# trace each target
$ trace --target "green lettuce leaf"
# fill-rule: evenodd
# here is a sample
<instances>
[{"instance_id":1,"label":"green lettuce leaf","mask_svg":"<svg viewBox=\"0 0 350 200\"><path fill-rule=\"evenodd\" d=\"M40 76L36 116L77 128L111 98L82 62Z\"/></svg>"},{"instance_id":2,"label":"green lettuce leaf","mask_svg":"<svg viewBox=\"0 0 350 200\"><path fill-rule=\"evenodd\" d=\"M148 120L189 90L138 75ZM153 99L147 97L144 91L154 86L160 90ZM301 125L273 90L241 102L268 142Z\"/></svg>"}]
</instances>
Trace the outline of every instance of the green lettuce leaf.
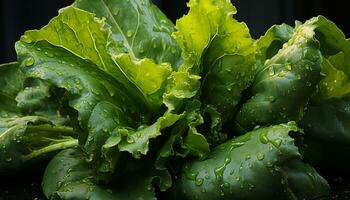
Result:
<instances>
[{"instance_id":1,"label":"green lettuce leaf","mask_svg":"<svg viewBox=\"0 0 350 200\"><path fill-rule=\"evenodd\" d=\"M179 69L202 76L201 91L199 97L203 103L203 116L208 115L216 121L205 121L204 124L211 123L209 130L201 133L206 137L211 145L215 145L225 141L226 135L221 133L222 125L232 118L235 112L235 108L241 98L241 93L252 83L256 70L255 60L256 46L249 33L247 26L243 23L240 23L232 17L236 12L236 8L228 1L221 0L217 1L209 0L199 1L191 0L188 4L189 10L188 14L181 18L176 23L176 27L177 31L173 33L174 38L176 39L182 49L182 55L184 59L184 63Z\"/></svg>"},{"instance_id":2,"label":"green lettuce leaf","mask_svg":"<svg viewBox=\"0 0 350 200\"><path fill-rule=\"evenodd\" d=\"M170 36L175 29L172 23L159 9L148 0L130 1L116 0L98 0L94 1L86 0L77 0L73 5L78 8L94 13L97 17L105 19L112 32L112 36L113 40L118 42L121 47L119 52L128 52L132 58L149 58L155 61L155 63L169 63L176 69L181 63L181 51L175 40Z\"/></svg>"},{"instance_id":3,"label":"green lettuce leaf","mask_svg":"<svg viewBox=\"0 0 350 200\"><path fill-rule=\"evenodd\" d=\"M324 99L339 98L345 97L349 95L350 89L349 85L350 65L350 40L345 38L344 33L332 22L322 16L319 16L314 18L310 19L308 23L313 25L316 29L317 33L317 38L321 44L321 50L324 57L324 60L322 64L322 72L325 77L324 77L319 85L319 96Z\"/></svg>"},{"instance_id":4,"label":"green lettuce leaf","mask_svg":"<svg viewBox=\"0 0 350 200\"><path fill-rule=\"evenodd\" d=\"M11 113L18 113L19 109L16 106L17 102L16 104L15 98L18 92L23 88L24 80L24 74L19 70L19 66L17 62L14 62L10 63L0 64L0 117L5 117L11 115Z\"/></svg>"},{"instance_id":5,"label":"green lettuce leaf","mask_svg":"<svg viewBox=\"0 0 350 200\"><path fill-rule=\"evenodd\" d=\"M185 72L172 71L170 64L166 63L156 64L153 60L146 58L141 59L133 58L131 54L122 53L118 54L119 50L113 51L118 45L113 45L111 28L103 21L94 18L94 14L72 7L68 7L61 10L58 16L51 20L49 24L40 30L28 31L17 44L16 48L21 66L27 78L41 80L49 84L50 90L65 90L58 95L67 101L70 107L74 108L78 113L77 119L81 126L77 128L82 130L79 139L84 148L89 155L89 160L96 165L100 172L113 172L118 156L118 151L126 151L138 158L143 154L147 154L150 140L161 135L161 130L170 126L182 116L182 110L174 111L177 107L182 105L182 100L193 97L199 88L198 77ZM87 34L82 29L85 23L93 33ZM78 43L85 40L90 40L83 47ZM103 115L109 116L105 121L101 122ZM42 94L47 97L53 94ZM64 39L60 38L64 35L68 36ZM94 47L93 51L87 50ZM63 27L57 30L57 26ZM25 93L20 97L26 97ZM163 104L167 107L164 110ZM84 19L84 23L79 22Z\"/></svg>"},{"instance_id":6,"label":"green lettuce leaf","mask_svg":"<svg viewBox=\"0 0 350 200\"><path fill-rule=\"evenodd\" d=\"M0 175L7 175L12 174L24 169L29 166L41 160L48 158L60 150L67 148L73 147L78 145L77 134L72 128L58 124L56 125L44 117L34 116L18 116L15 115L6 117L0 117L0 145L1 149L0 154Z\"/></svg>"},{"instance_id":7,"label":"green lettuce leaf","mask_svg":"<svg viewBox=\"0 0 350 200\"><path fill-rule=\"evenodd\" d=\"M259 55L259 59L262 63L263 64L267 59L271 59L274 55L276 55L281 48L282 48L283 44L289 41L293 35L294 31L294 28L286 24L282 24L280 25L274 25L270 28L267 31L264 35L259 38L256 42L259 51L260 51Z\"/></svg>"},{"instance_id":8,"label":"green lettuce leaf","mask_svg":"<svg viewBox=\"0 0 350 200\"><path fill-rule=\"evenodd\" d=\"M303 25L297 27L291 39L270 59L266 61L263 67L258 73L252 86L250 92L250 97L243 105L236 117L236 123L239 130L243 132L250 130L255 126L259 125L276 124L290 121L291 120L299 121L302 117L305 109L310 98L316 90L316 87L321 79L321 74L320 76L322 58L319 41L316 40L316 31L314 26L307 22Z\"/></svg>"},{"instance_id":9,"label":"green lettuce leaf","mask_svg":"<svg viewBox=\"0 0 350 200\"><path fill-rule=\"evenodd\" d=\"M155 170L150 164L145 167L144 163L151 164L150 160L145 159L139 160L127 158L123 160L122 165L119 166L117 172L113 178L113 182L109 183L108 185L98 182L98 176L91 167L85 160L86 154L78 149L69 149L61 152L54 157L49 164L46 169L43 180L43 188L45 196L49 199L63 199L67 200L80 199L88 199L92 200L96 199L113 200L118 200L127 199L134 200L138 199L151 200L156 200L155 191L152 185L153 182L161 188L170 186L171 182L170 175L166 173ZM159 182L159 180L167 180L164 182Z\"/></svg>"},{"instance_id":10,"label":"green lettuce leaf","mask_svg":"<svg viewBox=\"0 0 350 200\"><path fill-rule=\"evenodd\" d=\"M183 171L177 183L176 187L171 194L175 196L172 199L244 199L310 199L322 196L327 195L329 191L329 187L326 181L310 166L301 161L301 156L298 150L289 134L301 131L297 128L295 123L289 123L264 128L260 128L241 136L226 142L216 147L211 153L209 158L203 161L196 160L187 162L183 167Z\"/></svg>"},{"instance_id":11,"label":"green lettuce leaf","mask_svg":"<svg viewBox=\"0 0 350 200\"><path fill-rule=\"evenodd\" d=\"M311 163L316 167L325 170L342 170L347 169L347 167L350 162L348 155L350 148L350 126L349 122L350 112L350 102L349 97L341 99L329 99L331 100L315 99L311 100L304 117L300 122L300 126L304 129L306 134L304 141L305 145L304 149L305 153L305 159Z\"/></svg>"},{"instance_id":12,"label":"green lettuce leaf","mask_svg":"<svg viewBox=\"0 0 350 200\"><path fill-rule=\"evenodd\" d=\"M316 27L317 38L321 44L321 49L323 56L322 70L323 78L319 84L319 89L316 95L312 99L309 104L304 117L300 122L300 126L306 131L305 142L306 146L305 151L305 156L307 160L319 168L324 168L328 170L344 169L345 165L350 163L346 152L349 152L350 138L350 132L348 131L349 105L349 83L350 63L349 59L350 53L350 46L349 39L346 39L342 31L332 22L321 16L310 19L307 23Z\"/></svg>"}]
</instances>

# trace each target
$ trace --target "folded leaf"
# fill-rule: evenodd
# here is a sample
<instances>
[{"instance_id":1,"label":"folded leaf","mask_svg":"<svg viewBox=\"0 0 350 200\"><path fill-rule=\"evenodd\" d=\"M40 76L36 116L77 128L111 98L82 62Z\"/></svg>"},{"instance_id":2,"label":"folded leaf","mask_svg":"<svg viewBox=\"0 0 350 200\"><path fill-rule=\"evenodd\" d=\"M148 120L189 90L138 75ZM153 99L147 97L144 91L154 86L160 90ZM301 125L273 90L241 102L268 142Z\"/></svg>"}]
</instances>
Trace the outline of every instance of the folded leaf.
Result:
<instances>
[{"instance_id":1,"label":"folded leaf","mask_svg":"<svg viewBox=\"0 0 350 200\"><path fill-rule=\"evenodd\" d=\"M316 32L316 38L320 43L320 47L322 54L324 58L322 65L322 74L325 76L319 85L320 90L319 95L323 98L327 99L334 98L339 98L344 97L348 95L350 90L349 87L350 61L349 57L350 55L350 40L345 38L344 34L334 23L322 16L318 16L311 19L306 22L307 26L312 27Z\"/></svg>"},{"instance_id":2,"label":"folded leaf","mask_svg":"<svg viewBox=\"0 0 350 200\"><path fill-rule=\"evenodd\" d=\"M316 31L313 26L307 23L297 27L292 37L288 42L284 44L282 49L273 57L265 62L264 66L258 73L252 86L250 93L250 99L244 103L236 118L237 126L239 130L251 130L254 126L259 125L274 124L286 122L293 120L297 121L301 119L308 102L310 98L315 91L318 84L321 79L321 74L320 76L322 58L319 43L316 39Z\"/></svg>"},{"instance_id":3,"label":"folded leaf","mask_svg":"<svg viewBox=\"0 0 350 200\"><path fill-rule=\"evenodd\" d=\"M286 24L283 24L279 25L274 25L270 28L269 28L265 34L265 35L261 36L256 42L259 51L260 51L259 55L259 59L262 63L263 65L266 60L271 58L278 53L278 51L282 48L283 44L289 41L293 35L294 31L293 27L290 26Z\"/></svg>"},{"instance_id":4,"label":"folded leaf","mask_svg":"<svg viewBox=\"0 0 350 200\"><path fill-rule=\"evenodd\" d=\"M203 161L190 161L184 165L182 174L177 183L177 193L172 193L175 197L174 199L237 199L302 199L310 199L326 195L329 191L329 187L326 181L310 166L302 162L297 148L294 144L294 140L289 135L289 133L301 131L297 128L295 123L288 123L264 128L260 128L222 144L216 147L211 153L209 158Z\"/></svg>"}]
</instances>

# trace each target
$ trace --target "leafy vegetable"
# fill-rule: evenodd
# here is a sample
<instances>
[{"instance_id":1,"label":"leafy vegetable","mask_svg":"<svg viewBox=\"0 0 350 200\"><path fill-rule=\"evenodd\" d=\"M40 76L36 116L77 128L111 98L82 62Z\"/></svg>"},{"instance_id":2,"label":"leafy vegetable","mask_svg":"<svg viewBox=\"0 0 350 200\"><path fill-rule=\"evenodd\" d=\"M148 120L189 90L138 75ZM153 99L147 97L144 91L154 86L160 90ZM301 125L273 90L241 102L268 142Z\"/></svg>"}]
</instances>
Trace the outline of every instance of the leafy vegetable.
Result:
<instances>
[{"instance_id":1,"label":"leafy vegetable","mask_svg":"<svg viewBox=\"0 0 350 200\"><path fill-rule=\"evenodd\" d=\"M41 160L50 159L43 178L43 192L48 199L147 199L310 199L328 195L329 184L307 161L319 169L325 162L330 169L335 169L334 163L347 164L350 141L347 129L349 118L349 69L350 42L334 24L320 15L303 23L297 21L295 28L285 24L272 26L259 40L252 39L247 26L233 18L237 10L228 0L189 0L189 12L177 21L175 25L155 6L148 0L76 0L72 5L62 9L48 24L39 30L28 30L15 45L18 61L0 65L0 176L7 176L45 164ZM324 159L321 155L328 155L334 159Z\"/></svg>"},{"instance_id":2,"label":"leafy vegetable","mask_svg":"<svg viewBox=\"0 0 350 200\"><path fill-rule=\"evenodd\" d=\"M214 149L207 160L201 161L191 161L185 164L183 173L178 182L180 191L182 195L181 199L269 199L308 199L327 194L329 190L327 182L310 166L302 162L297 147L293 145L294 141L288 133L301 131L297 128L295 123L289 123L258 129L248 133L243 136L228 141L220 145ZM273 189L267 191L266 184Z\"/></svg>"},{"instance_id":3,"label":"leafy vegetable","mask_svg":"<svg viewBox=\"0 0 350 200\"><path fill-rule=\"evenodd\" d=\"M244 130L250 130L257 125L262 125L287 122L291 120L297 121L301 119L308 101L314 92L321 78L320 74L321 68L322 56L319 48L319 44L315 37L315 31L307 23L296 28L295 32L292 37L277 54L265 62L264 67L260 70L256 76L255 81L251 89L250 99L244 103L237 116L236 121L238 128Z\"/></svg>"},{"instance_id":4,"label":"leafy vegetable","mask_svg":"<svg viewBox=\"0 0 350 200\"><path fill-rule=\"evenodd\" d=\"M347 155L350 142L349 138L350 134L347 127L348 121L349 94L348 87L349 82L348 77L350 64L348 59L350 54L349 50L349 39L346 39L341 30L333 23L320 16L309 21L310 23L317 27L318 33L318 37L321 43L321 50L323 54L322 72L324 76L319 85L319 90L316 96L312 98L304 117L299 124L307 133L305 140L307 146L305 149L306 158L318 168L335 169L341 169L350 162ZM333 148L323 148L330 145Z\"/></svg>"},{"instance_id":5,"label":"leafy vegetable","mask_svg":"<svg viewBox=\"0 0 350 200\"><path fill-rule=\"evenodd\" d=\"M36 116L27 116L23 117L17 116L10 116L12 117L0 118L0 145L2 149L0 153L0 174L4 175L15 172L36 161L44 159L53 154L53 153L66 148L70 148L78 145L78 142L76 138L76 134L72 128L60 125L54 125L45 118Z\"/></svg>"}]
</instances>

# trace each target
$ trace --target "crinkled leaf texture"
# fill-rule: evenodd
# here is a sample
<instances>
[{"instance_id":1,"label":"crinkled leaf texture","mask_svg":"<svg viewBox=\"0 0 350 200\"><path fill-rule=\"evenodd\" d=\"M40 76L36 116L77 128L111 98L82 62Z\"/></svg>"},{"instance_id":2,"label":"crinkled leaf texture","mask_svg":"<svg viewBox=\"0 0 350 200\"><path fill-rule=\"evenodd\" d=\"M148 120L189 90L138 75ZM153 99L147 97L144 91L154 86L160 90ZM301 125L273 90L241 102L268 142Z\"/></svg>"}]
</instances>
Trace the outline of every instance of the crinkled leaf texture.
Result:
<instances>
[{"instance_id":1,"label":"crinkled leaf texture","mask_svg":"<svg viewBox=\"0 0 350 200\"><path fill-rule=\"evenodd\" d=\"M291 199L295 200L304 199L311 199L327 195L329 191L329 187L326 181L310 166L302 162L298 149L294 144L294 140L288 135L301 131L296 126L295 122L256 129L244 135L228 141L216 147L211 153L208 159L201 161L196 160L187 162L183 167L183 171L175 186L175 188L170 195L175 199L206 199L210 200L223 199L243 199L247 200L260 199Z\"/></svg>"},{"instance_id":2,"label":"crinkled leaf texture","mask_svg":"<svg viewBox=\"0 0 350 200\"><path fill-rule=\"evenodd\" d=\"M121 9L118 15L129 15L134 18L146 21L133 28L149 30L148 34L134 31L133 36L134 42L150 42L152 34L157 35L157 45L161 39L162 50L153 51L152 55L144 54L136 54L136 47L128 46L132 40L120 37L129 35L129 28L124 19L122 21L112 13L111 20L99 19L95 17L128 2L120 1L109 2L107 7L106 1L94 1L94 7L87 7L97 9L91 13L72 6L60 10L59 15L51 20L48 25L39 30L27 31L16 45L16 49L21 68L27 79L44 82L51 91L65 91L55 95L65 99L69 107L73 108L77 113L78 129L80 133L79 141L87 155L87 160L90 164L95 166L97 172L103 174L109 179L109 173L113 173L121 152L125 151L131 153L136 159L148 153L150 141L161 135L161 131L170 126L183 117L183 100L195 96L199 87L199 77L184 71L173 70L181 61L169 55L180 54L177 45L170 36L173 25L167 20L159 24L164 17L157 8L150 4L146 6L137 5L137 12L131 12L127 9ZM87 1L78 1L75 5L84 8L85 4L92 3ZM26 93L22 92L17 99L27 99ZM160 27L160 32L154 33L153 27ZM40 94L45 97L53 94Z\"/></svg>"},{"instance_id":3,"label":"crinkled leaf texture","mask_svg":"<svg viewBox=\"0 0 350 200\"><path fill-rule=\"evenodd\" d=\"M181 18L176 23L177 31L173 33L174 38L176 39L182 49L182 55L184 59L184 63L179 69L186 71L202 76L201 93L198 98L202 101L203 113L200 115L208 115L211 120L206 120L201 124L211 124L206 132L201 132L208 140L209 144L214 146L224 141L228 137L222 131L222 125L232 118L236 107L241 97L241 93L252 83L256 68L255 59L256 47L247 27L244 23L240 23L232 18L236 12L236 8L229 1L219 0L221 1L208 0L198 1L192 0L188 3L189 9L188 14Z\"/></svg>"}]
</instances>

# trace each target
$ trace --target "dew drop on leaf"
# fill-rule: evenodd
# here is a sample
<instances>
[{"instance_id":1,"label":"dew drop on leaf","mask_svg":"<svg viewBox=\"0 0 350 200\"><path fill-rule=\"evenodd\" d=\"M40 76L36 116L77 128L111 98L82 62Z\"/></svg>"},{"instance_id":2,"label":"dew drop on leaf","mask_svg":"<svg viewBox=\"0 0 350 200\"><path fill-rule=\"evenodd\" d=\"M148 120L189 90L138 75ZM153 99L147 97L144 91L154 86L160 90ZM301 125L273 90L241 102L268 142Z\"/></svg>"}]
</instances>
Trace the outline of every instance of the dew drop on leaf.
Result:
<instances>
[{"instance_id":1,"label":"dew drop on leaf","mask_svg":"<svg viewBox=\"0 0 350 200\"><path fill-rule=\"evenodd\" d=\"M33 65L35 61L33 57L30 57L25 60L24 61L24 65L28 67L32 66Z\"/></svg>"},{"instance_id":2,"label":"dew drop on leaf","mask_svg":"<svg viewBox=\"0 0 350 200\"><path fill-rule=\"evenodd\" d=\"M265 155L261 153L260 152L257 156L257 159L261 161L262 160L265 158Z\"/></svg>"},{"instance_id":3,"label":"dew drop on leaf","mask_svg":"<svg viewBox=\"0 0 350 200\"><path fill-rule=\"evenodd\" d=\"M201 186L202 185L204 180L202 178L198 178L198 180L197 178L195 182L196 186Z\"/></svg>"},{"instance_id":4,"label":"dew drop on leaf","mask_svg":"<svg viewBox=\"0 0 350 200\"><path fill-rule=\"evenodd\" d=\"M133 35L133 31L132 30L128 30L127 33L127 37L132 37Z\"/></svg>"}]
</instances>

